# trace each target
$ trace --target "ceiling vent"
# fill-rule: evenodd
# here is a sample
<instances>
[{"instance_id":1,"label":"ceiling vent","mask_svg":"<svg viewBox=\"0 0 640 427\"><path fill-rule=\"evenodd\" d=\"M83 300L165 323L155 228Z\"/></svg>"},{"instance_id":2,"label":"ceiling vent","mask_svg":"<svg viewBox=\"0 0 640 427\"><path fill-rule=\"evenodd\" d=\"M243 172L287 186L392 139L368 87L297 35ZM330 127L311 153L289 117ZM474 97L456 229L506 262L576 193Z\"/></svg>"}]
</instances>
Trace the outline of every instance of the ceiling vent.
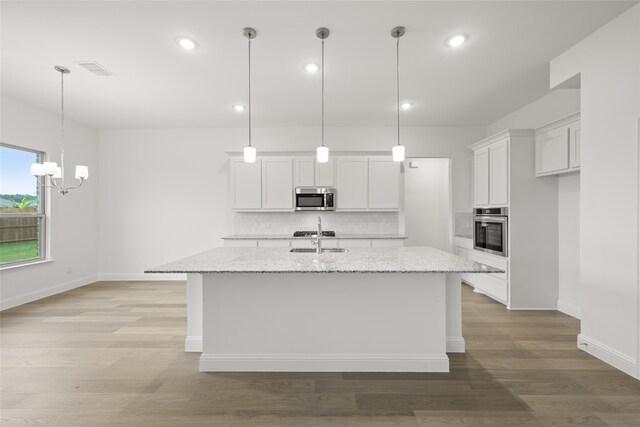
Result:
<instances>
[{"instance_id":1,"label":"ceiling vent","mask_svg":"<svg viewBox=\"0 0 640 427\"><path fill-rule=\"evenodd\" d=\"M115 76L115 74L107 69L105 67L94 61L76 61L78 65L91 73L96 76L105 77Z\"/></svg>"}]
</instances>

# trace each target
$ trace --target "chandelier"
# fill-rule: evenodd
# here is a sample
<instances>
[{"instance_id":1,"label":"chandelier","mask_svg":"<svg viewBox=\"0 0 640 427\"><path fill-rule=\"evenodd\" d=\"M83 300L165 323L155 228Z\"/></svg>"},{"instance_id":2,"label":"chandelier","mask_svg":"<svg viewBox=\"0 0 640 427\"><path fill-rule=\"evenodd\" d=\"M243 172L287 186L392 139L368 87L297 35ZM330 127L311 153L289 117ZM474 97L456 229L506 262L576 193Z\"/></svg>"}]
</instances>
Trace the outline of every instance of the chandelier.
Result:
<instances>
[{"instance_id":1,"label":"chandelier","mask_svg":"<svg viewBox=\"0 0 640 427\"><path fill-rule=\"evenodd\" d=\"M37 180L42 187L53 188L63 195L67 194L70 190L79 188L88 177L89 175L87 166L79 165L76 166L75 177L80 182L75 185L69 186L65 186L65 178L64 157L65 153L64 148L65 131L64 124L64 75L70 73L70 70L65 67L59 66L54 66L55 70L59 72L61 76L61 143L60 166L54 162L33 163L30 168L30 172Z\"/></svg>"}]
</instances>

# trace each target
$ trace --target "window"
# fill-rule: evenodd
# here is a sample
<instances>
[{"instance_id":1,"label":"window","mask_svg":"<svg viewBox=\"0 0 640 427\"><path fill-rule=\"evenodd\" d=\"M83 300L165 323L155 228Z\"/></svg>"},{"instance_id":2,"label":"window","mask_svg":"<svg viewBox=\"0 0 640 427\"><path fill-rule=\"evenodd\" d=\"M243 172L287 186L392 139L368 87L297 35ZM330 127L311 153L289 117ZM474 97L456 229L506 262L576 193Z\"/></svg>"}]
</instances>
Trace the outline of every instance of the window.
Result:
<instances>
[{"instance_id":1,"label":"window","mask_svg":"<svg viewBox=\"0 0 640 427\"><path fill-rule=\"evenodd\" d=\"M45 195L35 179L30 173L30 164L39 163L43 161L43 153L0 143L0 267L17 264L31 262L45 257Z\"/></svg>"}]
</instances>

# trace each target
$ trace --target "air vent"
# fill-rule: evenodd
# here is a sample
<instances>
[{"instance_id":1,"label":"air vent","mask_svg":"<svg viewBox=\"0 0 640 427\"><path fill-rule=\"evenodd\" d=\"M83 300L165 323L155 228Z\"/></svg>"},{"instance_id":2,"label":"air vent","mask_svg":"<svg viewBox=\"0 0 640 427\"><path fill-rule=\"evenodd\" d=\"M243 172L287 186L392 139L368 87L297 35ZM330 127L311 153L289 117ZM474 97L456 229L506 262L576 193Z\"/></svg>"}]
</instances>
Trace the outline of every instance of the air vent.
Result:
<instances>
[{"instance_id":1,"label":"air vent","mask_svg":"<svg viewBox=\"0 0 640 427\"><path fill-rule=\"evenodd\" d=\"M115 76L115 74L107 69L105 67L94 61L78 61L77 64L91 73L96 76L105 77Z\"/></svg>"}]
</instances>

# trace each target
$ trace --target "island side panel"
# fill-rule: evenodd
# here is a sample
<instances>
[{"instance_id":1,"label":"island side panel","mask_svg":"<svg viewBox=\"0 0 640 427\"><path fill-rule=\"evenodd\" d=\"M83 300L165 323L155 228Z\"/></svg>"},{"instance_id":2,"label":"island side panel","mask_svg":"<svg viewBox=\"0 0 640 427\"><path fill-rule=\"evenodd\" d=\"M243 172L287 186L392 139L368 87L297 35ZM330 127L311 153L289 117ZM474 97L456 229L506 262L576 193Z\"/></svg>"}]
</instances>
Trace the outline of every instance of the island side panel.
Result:
<instances>
[{"instance_id":1,"label":"island side panel","mask_svg":"<svg viewBox=\"0 0 640 427\"><path fill-rule=\"evenodd\" d=\"M185 352L202 352L203 302L203 275L196 273L189 273L187 276L186 295L187 305L187 335L185 339Z\"/></svg>"},{"instance_id":2,"label":"island side panel","mask_svg":"<svg viewBox=\"0 0 640 427\"><path fill-rule=\"evenodd\" d=\"M465 353L465 342L462 333L462 320L461 297L461 274L449 273L446 276L446 287L447 311L446 315L447 327L447 353Z\"/></svg>"},{"instance_id":3,"label":"island side panel","mask_svg":"<svg viewBox=\"0 0 640 427\"><path fill-rule=\"evenodd\" d=\"M328 273L272 273L266 274L244 273L204 274L203 289L203 353L200 360L200 371L367 371L390 372L449 372L449 362L446 353L446 304L445 275L437 273Z\"/></svg>"}]
</instances>

